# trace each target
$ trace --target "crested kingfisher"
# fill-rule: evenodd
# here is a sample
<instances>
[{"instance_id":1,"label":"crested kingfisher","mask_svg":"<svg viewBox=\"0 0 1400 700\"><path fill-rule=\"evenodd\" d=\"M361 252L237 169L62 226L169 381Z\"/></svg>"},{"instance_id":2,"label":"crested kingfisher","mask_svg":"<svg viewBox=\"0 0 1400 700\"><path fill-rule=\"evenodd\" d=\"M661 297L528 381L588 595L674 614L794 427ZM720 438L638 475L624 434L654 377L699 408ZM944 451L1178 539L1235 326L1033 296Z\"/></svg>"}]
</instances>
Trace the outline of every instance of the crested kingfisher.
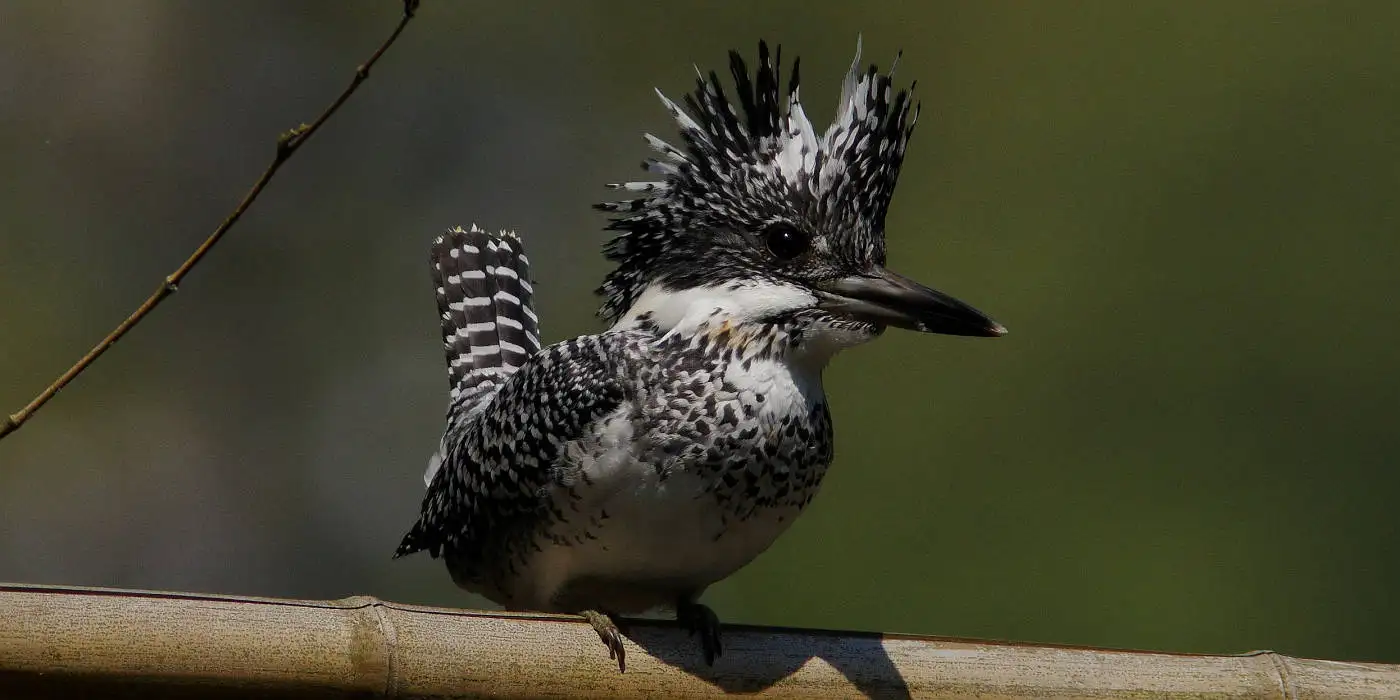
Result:
<instances>
[{"instance_id":1,"label":"crested kingfisher","mask_svg":"<svg viewBox=\"0 0 1400 700\"><path fill-rule=\"evenodd\" d=\"M811 502L833 457L833 430L821 374L837 351L869 341L889 327L939 334L996 337L1006 328L963 302L886 268L885 218L919 110L908 90L894 91L891 72L861 68L859 44L830 126L817 132L800 102L797 61L782 92L780 55L760 41L755 72L731 51L732 94L712 71L679 103L657 93L680 130L680 146L645 135L657 157L642 163L654 180L610 185L629 198L597 206L613 215L605 255L615 266L598 289L607 330L542 347L524 246L514 233L454 228L432 242L431 261L451 389L444 434L428 466L420 517L403 539L395 557L424 550L443 559L455 583L511 609L579 614L591 623L623 671L626 661L615 616L668 607L700 640L702 655L711 665L722 650L718 618L697 600L708 586L735 573L770 546Z\"/></svg>"}]
</instances>

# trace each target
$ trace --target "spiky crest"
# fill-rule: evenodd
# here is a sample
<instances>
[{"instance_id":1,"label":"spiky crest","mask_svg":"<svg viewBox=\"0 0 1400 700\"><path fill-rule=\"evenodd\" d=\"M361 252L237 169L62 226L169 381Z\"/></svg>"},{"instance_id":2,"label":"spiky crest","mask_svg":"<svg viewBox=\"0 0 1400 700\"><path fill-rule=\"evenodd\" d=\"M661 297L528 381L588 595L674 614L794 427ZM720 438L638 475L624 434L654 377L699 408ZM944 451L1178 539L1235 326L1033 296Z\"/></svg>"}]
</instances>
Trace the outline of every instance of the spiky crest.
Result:
<instances>
[{"instance_id":1,"label":"spiky crest","mask_svg":"<svg viewBox=\"0 0 1400 700\"><path fill-rule=\"evenodd\" d=\"M642 195L638 198L596 205L600 210L617 213L607 229L621 232L604 247L607 258L617 264L597 292L606 298L598 314L611 323L624 315L646 285L665 275L652 264L680 239L717 226L755 228L781 220L797 220L842 240L843 244L877 262L884 260L884 220L920 107L912 102L912 88L892 94L892 70L881 74L874 65L860 72L860 40L854 60L843 82L835 119L822 135L817 134L800 101L798 61L794 61L784 110L780 93L781 50L771 56L766 42L760 41L757 75L752 76L739 52L729 52L738 108L728 99L716 73L697 74L696 89L684 97L685 109L657 90L657 95L678 124L684 151L648 133L645 139L662 158L643 161L643 169L661 177L661 181L619 183L608 187Z\"/></svg>"}]
</instances>

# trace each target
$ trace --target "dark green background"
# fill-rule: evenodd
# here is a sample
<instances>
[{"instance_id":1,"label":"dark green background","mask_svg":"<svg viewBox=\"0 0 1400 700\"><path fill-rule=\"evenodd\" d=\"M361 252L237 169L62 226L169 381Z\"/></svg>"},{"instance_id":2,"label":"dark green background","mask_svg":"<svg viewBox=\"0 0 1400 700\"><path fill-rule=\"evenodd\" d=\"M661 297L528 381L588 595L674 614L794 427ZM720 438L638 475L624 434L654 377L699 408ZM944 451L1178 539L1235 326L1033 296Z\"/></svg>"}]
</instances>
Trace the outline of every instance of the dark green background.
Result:
<instances>
[{"instance_id":1,"label":"dark green background","mask_svg":"<svg viewBox=\"0 0 1400 700\"><path fill-rule=\"evenodd\" d=\"M919 80L924 109L888 223L891 266L985 308L1012 330L998 342L897 333L838 358L827 373L838 432L837 462L813 508L764 556L707 596L725 620L1209 652L1270 648L1296 655L1400 662L1397 398L1400 394L1396 317L1400 167L1400 2L454 3L426 0L420 17L344 111L295 158L252 212L174 298L20 432L0 444L0 580L324 597L358 594L467 606L437 562L387 559L418 507L421 471L439 436L446 391L425 253L431 236L452 223L518 227L531 247L548 341L597 329L589 292L602 276L601 183L637 177L644 130L673 133L651 87L677 95L690 86L692 65L724 67L726 50L766 37L803 56L804 101L816 121L828 120L858 32L882 66L903 47L902 78ZM395 21L397 2L122 3L3 3L0 25L0 409L13 411L121 318L220 221L270 156L275 133L315 116Z\"/></svg>"}]
</instances>

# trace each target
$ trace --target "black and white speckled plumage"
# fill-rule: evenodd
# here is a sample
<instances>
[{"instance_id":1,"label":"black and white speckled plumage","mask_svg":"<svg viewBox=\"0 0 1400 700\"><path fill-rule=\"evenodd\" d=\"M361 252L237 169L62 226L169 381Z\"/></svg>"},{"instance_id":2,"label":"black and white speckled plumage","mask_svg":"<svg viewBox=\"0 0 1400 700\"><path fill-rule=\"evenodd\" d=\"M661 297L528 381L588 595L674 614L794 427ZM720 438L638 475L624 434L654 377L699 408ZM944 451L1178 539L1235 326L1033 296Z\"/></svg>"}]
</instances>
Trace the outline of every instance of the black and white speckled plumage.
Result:
<instances>
[{"instance_id":1,"label":"black and white speckled plumage","mask_svg":"<svg viewBox=\"0 0 1400 700\"><path fill-rule=\"evenodd\" d=\"M832 429L821 373L835 352L875 338L887 323L936 332L995 335L1005 330L966 305L885 271L884 220L917 113L906 92L893 93L889 74L859 70L859 55L844 83L835 122L819 136L801 109L795 65L785 101L779 91L779 63L761 42L758 72L751 77L739 54L730 54L739 105L730 104L713 73L680 106L661 96L680 127L684 151L647 135L663 158L644 164L663 181L616 185L641 197L599 206L618 215L609 226L620 233L605 249L617 266L599 290L610 330L540 348L523 250L513 235L457 230L434 243L433 260L453 391L445 435L429 467L421 517L404 539L397 555L424 550L444 558L456 583L513 609L626 613L675 604L694 620L695 597L763 552L814 497L833 455ZM615 631L594 622L612 650L621 655ZM706 642L707 657L718 651L717 624L707 609L715 637Z\"/></svg>"},{"instance_id":2,"label":"black and white speckled plumage","mask_svg":"<svg viewBox=\"0 0 1400 700\"><path fill-rule=\"evenodd\" d=\"M747 535L745 523L760 511L787 522L809 502L831 457L830 420L824 399L814 392L799 406L792 405L802 390L790 385L769 392L726 377L727 367L769 363L802 342L800 333L772 332L742 335L720 323L691 335L667 335L644 319L625 328L555 344L532 356L461 429L444 436L440 468L433 476L419 522L405 539L399 554L426 549L436 556L444 553L458 582L511 608L575 611L592 606L630 613L672 603L678 594L695 594L730 571L684 571L704 557L680 548L674 558L646 556L616 571L598 570L593 576L674 580L658 590L633 590L617 581L616 600L570 589L588 581L552 580L531 565L550 548L562 547L579 552L642 533L704 544ZM663 506L672 499L698 504L709 516L672 524L692 529L692 536L654 530L672 519L665 511L647 523L628 518L629 500L640 489ZM742 542L736 568L758 553ZM765 402L784 404L775 411L765 411Z\"/></svg>"}]
</instances>

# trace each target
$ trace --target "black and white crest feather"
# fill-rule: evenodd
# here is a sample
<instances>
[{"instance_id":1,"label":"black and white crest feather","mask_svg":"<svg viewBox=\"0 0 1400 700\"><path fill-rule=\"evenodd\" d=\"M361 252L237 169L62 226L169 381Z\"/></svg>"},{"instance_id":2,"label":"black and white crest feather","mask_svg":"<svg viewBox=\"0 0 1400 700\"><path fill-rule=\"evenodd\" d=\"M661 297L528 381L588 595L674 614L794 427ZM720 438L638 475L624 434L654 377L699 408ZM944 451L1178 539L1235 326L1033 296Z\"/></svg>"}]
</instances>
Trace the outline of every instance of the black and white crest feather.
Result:
<instances>
[{"instance_id":1,"label":"black and white crest feather","mask_svg":"<svg viewBox=\"0 0 1400 700\"><path fill-rule=\"evenodd\" d=\"M682 237L713 227L736 227L754 230L779 220L800 223L842 238L880 264L884 259L884 220L919 109L910 96L913 89L893 92L893 69L883 74L874 66L860 70L860 46L843 84L834 122L820 135L812 125L800 102L798 63L794 61L785 97L781 97L780 52L771 56L767 44L760 41L757 73L752 75L738 52L729 53L736 99L731 102L716 72L698 76L695 91L683 97L684 107L657 92L679 126L683 150L647 133L646 140L662 157L643 162L644 169L663 178L659 181L622 183L611 187L640 194L639 198L597 205L599 209L619 214L608 227L621 233L606 246L606 256L617 264L597 292L606 298L599 314L612 323L622 316L657 274L652 264Z\"/></svg>"}]
</instances>

